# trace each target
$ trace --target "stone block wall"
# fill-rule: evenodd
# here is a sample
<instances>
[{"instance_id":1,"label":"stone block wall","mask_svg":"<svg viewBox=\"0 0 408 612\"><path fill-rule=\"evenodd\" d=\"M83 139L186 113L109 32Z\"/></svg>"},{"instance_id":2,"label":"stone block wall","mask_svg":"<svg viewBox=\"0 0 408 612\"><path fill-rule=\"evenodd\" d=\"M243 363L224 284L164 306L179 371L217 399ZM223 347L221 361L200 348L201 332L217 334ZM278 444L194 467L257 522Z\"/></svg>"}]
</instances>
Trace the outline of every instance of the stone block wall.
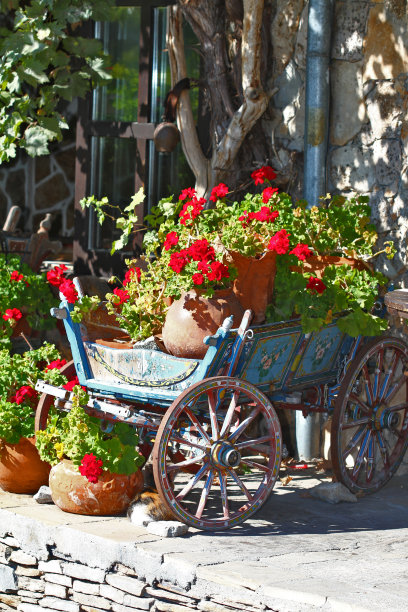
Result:
<instances>
[{"instance_id":1,"label":"stone block wall","mask_svg":"<svg viewBox=\"0 0 408 612\"><path fill-rule=\"evenodd\" d=\"M196 610L207 612L233 612L239 610L246 612L259 612L270 609L266 604L250 603L218 596L213 597L192 591L187 584L185 588L168 581L140 578L135 570L118 562L109 567L92 567L84 563L63 559L64 555L50 545L48 555L40 546L36 557L31 548L29 553L22 550L18 541L12 535L0 538L0 611L9 612L97 612L190 612Z\"/></svg>"}]
</instances>

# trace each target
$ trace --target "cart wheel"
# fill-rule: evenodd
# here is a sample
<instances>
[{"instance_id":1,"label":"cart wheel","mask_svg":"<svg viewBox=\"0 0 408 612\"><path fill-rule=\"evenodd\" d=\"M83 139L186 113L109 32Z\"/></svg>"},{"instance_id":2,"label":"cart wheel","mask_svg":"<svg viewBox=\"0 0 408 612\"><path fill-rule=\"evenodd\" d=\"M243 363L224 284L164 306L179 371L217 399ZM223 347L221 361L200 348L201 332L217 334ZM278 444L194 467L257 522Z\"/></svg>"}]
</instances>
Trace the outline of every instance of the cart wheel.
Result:
<instances>
[{"instance_id":1,"label":"cart wheel","mask_svg":"<svg viewBox=\"0 0 408 612\"><path fill-rule=\"evenodd\" d=\"M353 492L365 494L377 491L393 476L402 460L408 444L408 379L404 374L408 361L408 346L401 340L391 337L375 338L363 346L350 364L340 387L333 414L331 444L332 463L335 476Z\"/></svg>"},{"instance_id":2,"label":"cart wheel","mask_svg":"<svg viewBox=\"0 0 408 612\"><path fill-rule=\"evenodd\" d=\"M275 410L266 396L250 383L234 378L219 376L194 384L176 399L166 413L159 428L153 451L153 469L156 486L164 505L180 520L196 528L212 530L229 528L244 521L261 507L271 491L278 475L281 458L281 429ZM196 475L187 472L192 465ZM179 450L181 454L175 455L173 450Z\"/></svg>"},{"instance_id":3,"label":"cart wheel","mask_svg":"<svg viewBox=\"0 0 408 612\"><path fill-rule=\"evenodd\" d=\"M41 430L45 429L47 422L49 411L53 405L55 400L55 397L44 392L41 396L37 406L35 418L35 431ZM73 377L76 374L74 362L73 360L64 365L60 370L61 374L65 375L69 379Z\"/></svg>"}]
</instances>

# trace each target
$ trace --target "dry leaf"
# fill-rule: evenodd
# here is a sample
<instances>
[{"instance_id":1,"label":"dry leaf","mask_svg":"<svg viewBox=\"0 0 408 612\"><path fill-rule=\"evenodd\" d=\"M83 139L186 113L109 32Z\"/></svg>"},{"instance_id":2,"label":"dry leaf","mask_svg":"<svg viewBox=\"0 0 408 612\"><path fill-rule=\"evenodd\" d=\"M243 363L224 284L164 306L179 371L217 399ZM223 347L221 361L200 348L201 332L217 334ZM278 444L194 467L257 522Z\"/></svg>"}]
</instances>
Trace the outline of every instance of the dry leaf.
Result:
<instances>
[{"instance_id":1,"label":"dry leaf","mask_svg":"<svg viewBox=\"0 0 408 612\"><path fill-rule=\"evenodd\" d=\"M287 476L283 478L280 478L280 480L283 486L284 486L288 485L291 480L293 480L294 479L290 476Z\"/></svg>"}]
</instances>

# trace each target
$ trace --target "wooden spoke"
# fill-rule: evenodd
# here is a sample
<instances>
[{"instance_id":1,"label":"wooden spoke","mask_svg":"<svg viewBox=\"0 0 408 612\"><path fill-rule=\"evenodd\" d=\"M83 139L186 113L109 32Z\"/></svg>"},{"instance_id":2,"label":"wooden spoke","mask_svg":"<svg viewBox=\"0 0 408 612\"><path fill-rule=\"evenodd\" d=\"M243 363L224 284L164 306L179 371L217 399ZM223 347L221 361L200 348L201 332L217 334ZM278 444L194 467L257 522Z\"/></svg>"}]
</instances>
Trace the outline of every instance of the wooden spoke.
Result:
<instances>
[{"instance_id":1,"label":"wooden spoke","mask_svg":"<svg viewBox=\"0 0 408 612\"><path fill-rule=\"evenodd\" d=\"M366 363L362 369L363 376L365 381L365 385L368 404L373 405L374 398L373 397L373 392L370 375L368 371L368 367Z\"/></svg>"},{"instance_id":2,"label":"wooden spoke","mask_svg":"<svg viewBox=\"0 0 408 612\"><path fill-rule=\"evenodd\" d=\"M237 401L239 396L239 389L233 393L224 421L220 434L220 438L229 433L230 428L233 416L237 405Z\"/></svg>"},{"instance_id":3,"label":"wooden spoke","mask_svg":"<svg viewBox=\"0 0 408 612\"><path fill-rule=\"evenodd\" d=\"M213 390L207 392L209 413L211 425L212 435L212 440L218 440L220 436L219 433L219 428L217 418L217 404L215 396Z\"/></svg>"},{"instance_id":4,"label":"wooden spoke","mask_svg":"<svg viewBox=\"0 0 408 612\"><path fill-rule=\"evenodd\" d=\"M230 476L236 483L244 493L249 501L252 501L252 496L245 485L244 484L233 469L228 469L228 473Z\"/></svg>"},{"instance_id":5,"label":"wooden spoke","mask_svg":"<svg viewBox=\"0 0 408 612\"><path fill-rule=\"evenodd\" d=\"M181 470L189 466L194 465L198 463L203 459L204 459L206 455L202 453L202 455L174 464L169 465L167 469L168 469L169 472L173 472L177 470Z\"/></svg>"},{"instance_id":6,"label":"wooden spoke","mask_svg":"<svg viewBox=\"0 0 408 612\"><path fill-rule=\"evenodd\" d=\"M268 473L271 471L271 468L267 466L254 461L250 460L245 457L241 459L241 463L248 466L248 467Z\"/></svg>"},{"instance_id":7,"label":"wooden spoke","mask_svg":"<svg viewBox=\"0 0 408 612\"><path fill-rule=\"evenodd\" d=\"M404 379L406 378L404 376L399 379L399 380L392 388L388 390L388 394L384 397L384 403L387 405L391 402L393 398L401 388L406 382Z\"/></svg>"},{"instance_id":8,"label":"wooden spoke","mask_svg":"<svg viewBox=\"0 0 408 612\"><path fill-rule=\"evenodd\" d=\"M380 394L380 401L387 397L389 387L394 375L400 356L395 350L394 352L391 363L386 375L386 377L382 388Z\"/></svg>"},{"instance_id":9,"label":"wooden spoke","mask_svg":"<svg viewBox=\"0 0 408 612\"><path fill-rule=\"evenodd\" d=\"M198 449L202 452L204 447L202 444L195 443L191 441L190 440L176 435L172 435L171 437L171 441L177 443L184 446L185 447L190 447Z\"/></svg>"},{"instance_id":10,"label":"wooden spoke","mask_svg":"<svg viewBox=\"0 0 408 612\"><path fill-rule=\"evenodd\" d=\"M229 505L227 487L227 480L225 472L218 470L219 476L221 494L221 498L223 510L223 518L228 519L230 515L229 509Z\"/></svg>"},{"instance_id":11,"label":"wooden spoke","mask_svg":"<svg viewBox=\"0 0 408 612\"><path fill-rule=\"evenodd\" d=\"M389 465L389 458L387 448L381 432L376 430L376 434L375 438L383 460L384 467L388 467Z\"/></svg>"},{"instance_id":12,"label":"wooden spoke","mask_svg":"<svg viewBox=\"0 0 408 612\"><path fill-rule=\"evenodd\" d=\"M195 476L191 478L184 488L180 491L176 497L178 501L182 500L192 489L198 482L208 471L210 467L209 463L205 463Z\"/></svg>"},{"instance_id":13,"label":"wooden spoke","mask_svg":"<svg viewBox=\"0 0 408 612\"><path fill-rule=\"evenodd\" d=\"M368 483L371 479L373 474L374 464L374 445L373 436L371 432L370 435L367 450L367 455L366 476L367 481Z\"/></svg>"},{"instance_id":14,"label":"wooden spoke","mask_svg":"<svg viewBox=\"0 0 408 612\"><path fill-rule=\"evenodd\" d=\"M357 427L361 425L367 425L372 420L368 417L364 417L362 418L346 422L341 426L342 430L346 430L352 428Z\"/></svg>"},{"instance_id":15,"label":"wooden spoke","mask_svg":"<svg viewBox=\"0 0 408 612\"><path fill-rule=\"evenodd\" d=\"M350 396L350 400L355 403L358 404L361 409L367 414L371 414L372 410L372 408L367 405L364 401L353 393L351 393Z\"/></svg>"},{"instance_id":16,"label":"wooden spoke","mask_svg":"<svg viewBox=\"0 0 408 612\"><path fill-rule=\"evenodd\" d=\"M207 444L211 445L211 441L208 435L202 426L198 419L190 409L186 407L184 410L185 413L196 428L199 433L203 439L207 442Z\"/></svg>"},{"instance_id":17,"label":"wooden spoke","mask_svg":"<svg viewBox=\"0 0 408 612\"><path fill-rule=\"evenodd\" d=\"M358 452L353 471L353 477L357 477L363 465L364 460L368 447L371 435L370 431L368 429L367 431L359 451Z\"/></svg>"},{"instance_id":18,"label":"wooden spoke","mask_svg":"<svg viewBox=\"0 0 408 612\"><path fill-rule=\"evenodd\" d=\"M344 460L348 457L352 450L358 445L365 434L367 431L368 433L368 427L362 427L360 428L349 442L344 450L342 454Z\"/></svg>"},{"instance_id":19,"label":"wooden spoke","mask_svg":"<svg viewBox=\"0 0 408 612\"><path fill-rule=\"evenodd\" d=\"M213 483L214 477L214 471L212 470L208 473L206 481L204 485L196 513L196 517L200 519L201 518L206 505L211 488Z\"/></svg>"},{"instance_id":20,"label":"wooden spoke","mask_svg":"<svg viewBox=\"0 0 408 612\"><path fill-rule=\"evenodd\" d=\"M233 433L229 435L228 440L233 443L238 439L253 420L259 415L260 411L260 407L256 407L252 412L249 417L246 418L237 428Z\"/></svg>"},{"instance_id":21,"label":"wooden spoke","mask_svg":"<svg viewBox=\"0 0 408 612\"><path fill-rule=\"evenodd\" d=\"M380 391L381 385L381 375L383 367L384 351L381 347L378 352L376 365L373 394L374 392L374 402L377 402Z\"/></svg>"},{"instance_id":22,"label":"wooden spoke","mask_svg":"<svg viewBox=\"0 0 408 612\"><path fill-rule=\"evenodd\" d=\"M272 436L264 436L257 439L253 439L242 442L240 442L235 445L237 449L242 450L240 449L247 448L252 448L256 449L257 448L261 445L264 450L270 448L267 446L262 446L264 442L269 442L274 439Z\"/></svg>"}]
</instances>

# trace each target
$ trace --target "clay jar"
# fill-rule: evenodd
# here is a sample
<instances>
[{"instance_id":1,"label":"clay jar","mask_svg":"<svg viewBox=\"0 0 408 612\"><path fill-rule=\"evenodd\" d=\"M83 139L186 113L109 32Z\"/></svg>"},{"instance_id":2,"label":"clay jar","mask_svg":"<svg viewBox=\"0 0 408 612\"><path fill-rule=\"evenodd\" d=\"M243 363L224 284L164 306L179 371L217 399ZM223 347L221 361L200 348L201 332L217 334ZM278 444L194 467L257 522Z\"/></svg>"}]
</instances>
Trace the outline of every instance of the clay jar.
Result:
<instances>
[{"instance_id":1,"label":"clay jar","mask_svg":"<svg viewBox=\"0 0 408 612\"><path fill-rule=\"evenodd\" d=\"M348 265L355 269L362 270L366 269L368 270L372 270L368 264L362 260L351 258L328 255L316 255L308 257L299 267L293 268L297 271L308 272L314 274L317 278L321 279L327 266L332 265L340 266L343 265Z\"/></svg>"},{"instance_id":2,"label":"clay jar","mask_svg":"<svg viewBox=\"0 0 408 612\"><path fill-rule=\"evenodd\" d=\"M26 494L35 494L42 485L47 485L50 469L50 465L42 461L35 446L35 438L21 438L17 444L10 444L0 440L0 486L3 490L11 493Z\"/></svg>"},{"instance_id":3,"label":"clay jar","mask_svg":"<svg viewBox=\"0 0 408 612\"><path fill-rule=\"evenodd\" d=\"M130 476L103 471L97 483L90 483L86 477L81 475L76 466L69 460L64 459L51 468L49 484L53 501L61 510L72 513L84 515L107 516L119 515L124 513L134 498L143 488L143 475L140 469L130 475Z\"/></svg>"},{"instance_id":4,"label":"clay jar","mask_svg":"<svg viewBox=\"0 0 408 612\"><path fill-rule=\"evenodd\" d=\"M234 327L238 327L245 311L230 288L216 291L212 298L206 298L195 290L183 293L180 299L173 302L168 311L162 333L164 345L169 353L178 357L201 359L205 356L208 346L203 343L205 336L213 335L222 324L224 319L232 315L234 316Z\"/></svg>"},{"instance_id":5,"label":"clay jar","mask_svg":"<svg viewBox=\"0 0 408 612\"><path fill-rule=\"evenodd\" d=\"M238 274L233 286L234 293L245 310L250 308L254 314L252 323L260 323L264 322L267 305L272 301L275 276L276 274L276 252L272 251L268 251L262 254L259 258L246 256L234 251L230 251L229 253L237 270Z\"/></svg>"}]
</instances>

